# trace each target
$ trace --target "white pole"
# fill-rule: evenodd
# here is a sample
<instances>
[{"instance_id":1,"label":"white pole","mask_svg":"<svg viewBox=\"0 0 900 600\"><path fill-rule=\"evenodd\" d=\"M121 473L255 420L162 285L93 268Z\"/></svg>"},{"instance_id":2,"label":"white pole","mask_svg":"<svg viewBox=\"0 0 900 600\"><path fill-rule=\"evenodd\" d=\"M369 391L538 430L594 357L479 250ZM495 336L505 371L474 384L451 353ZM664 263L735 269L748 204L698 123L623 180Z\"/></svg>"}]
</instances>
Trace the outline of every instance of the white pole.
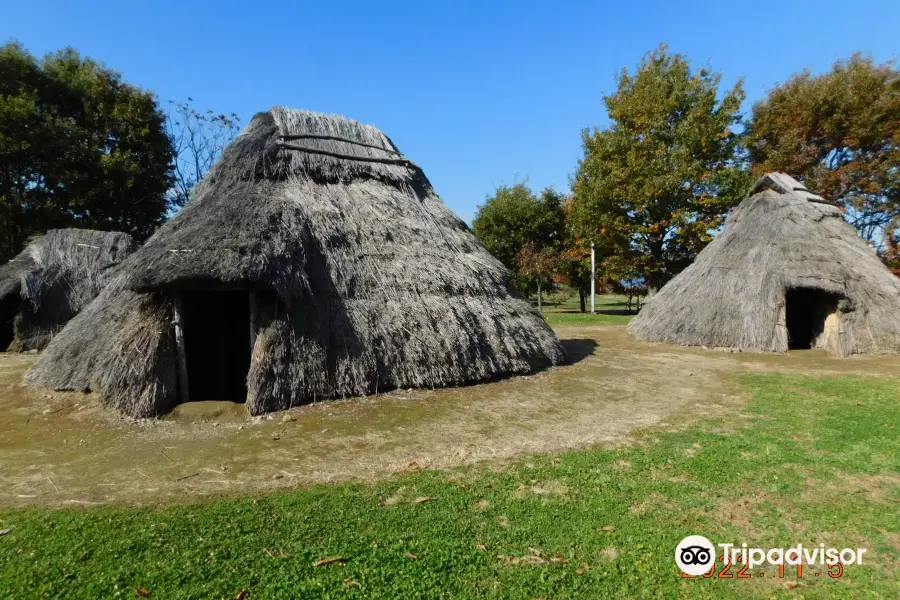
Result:
<instances>
[{"instance_id":1,"label":"white pole","mask_svg":"<svg viewBox=\"0 0 900 600\"><path fill-rule=\"evenodd\" d=\"M173 320L175 336L178 379L178 387L180 402L185 403L190 400L189 393L189 386L186 353L184 338L184 321L183 317L184 313L183 302L181 293L175 293L173 299Z\"/></svg>"},{"instance_id":2,"label":"white pole","mask_svg":"<svg viewBox=\"0 0 900 600\"><path fill-rule=\"evenodd\" d=\"M592 241L591 246L591 313L595 315L595 253L594 244Z\"/></svg>"}]
</instances>

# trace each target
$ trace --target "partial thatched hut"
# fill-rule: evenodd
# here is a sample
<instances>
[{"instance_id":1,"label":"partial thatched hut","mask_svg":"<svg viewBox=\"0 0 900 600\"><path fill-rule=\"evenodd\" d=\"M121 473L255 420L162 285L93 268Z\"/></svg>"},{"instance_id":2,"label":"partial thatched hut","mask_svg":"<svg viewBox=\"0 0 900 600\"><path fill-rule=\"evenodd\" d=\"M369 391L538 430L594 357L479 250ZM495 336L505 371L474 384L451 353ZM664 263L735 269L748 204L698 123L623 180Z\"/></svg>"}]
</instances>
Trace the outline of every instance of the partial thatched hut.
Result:
<instances>
[{"instance_id":1,"label":"partial thatched hut","mask_svg":"<svg viewBox=\"0 0 900 600\"><path fill-rule=\"evenodd\" d=\"M111 270L135 250L136 245L129 234L78 229L56 229L32 240L21 253L0 268L0 351L23 351L43 349L60 329L98 294L108 282Z\"/></svg>"},{"instance_id":2,"label":"partial thatched hut","mask_svg":"<svg viewBox=\"0 0 900 600\"><path fill-rule=\"evenodd\" d=\"M844 219L836 205L811 192L795 179L777 172L760 177L746 198L726 221L723 232L700 253L693 264L663 287L628 327L638 339L694 346L720 347L765 352L782 352L792 349L822 347L837 355L900 352L900 282Z\"/></svg>"},{"instance_id":3,"label":"partial thatched hut","mask_svg":"<svg viewBox=\"0 0 900 600\"><path fill-rule=\"evenodd\" d=\"M252 415L322 399L363 394L398 387L428 387L460 384L527 372L565 361L561 344L538 312L511 286L508 271L484 249L468 229L439 199L420 168L403 156L380 130L348 119L276 107L255 116L197 188L191 202L128 260L110 286L55 339L25 379L30 385L99 392L104 402L131 416L157 416L183 401L211 399L245 401Z\"/></svg>"}]
</instances>

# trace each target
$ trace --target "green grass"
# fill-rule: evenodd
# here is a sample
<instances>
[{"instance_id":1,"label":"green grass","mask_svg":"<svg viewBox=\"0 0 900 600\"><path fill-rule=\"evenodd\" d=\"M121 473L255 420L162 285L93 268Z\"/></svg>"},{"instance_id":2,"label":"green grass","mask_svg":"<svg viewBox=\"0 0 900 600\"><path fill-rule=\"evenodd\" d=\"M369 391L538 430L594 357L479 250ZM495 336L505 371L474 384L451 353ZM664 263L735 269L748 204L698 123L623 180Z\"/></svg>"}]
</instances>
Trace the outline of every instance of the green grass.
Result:
<instances>
[{"instance_id":1,"label":"green grass","mask_svg":"<svg viewBox=\"0 0 900 600\"><path fill-rule=\"evenodd\" d=\"M598 295L595 300L595 306L596 314L580 312L580 304L578 295L574 295L561 304L546 303L542 304L542 312L546 320L551 326L562 325L626 324L631 320L634 315L621 313L627 312L626 296L610 295ZM589 297L586 304L587 311L591 310ZM532 303L537 305L537 296L531 298Z\"/></svg>"},{"instance_id":2,"label":"green grass","mask_svg":"<svg viewBox=\"0 0 900 600\"><path fill-rule=\"evenodd\" d=\"M551 326L570 325L605 325L609 324L616 325L623 325L628 323L633 317L633 315L613 315L601 313L594 314L588 313L570 313L544 312L545 319Z\"/></svg>"},{"instance_id":3,"label":"green grass","mask_svg":"<svg viewBox=\"0 0 900 600\"><path fill-rule=\"evenodd\" d=\"M894 381L756 374L740 382L754 397L742 411L709 412L708 419L683 423L677 431L646 431L629 447L527 457L509 464L446 472L418 471L376 484L348 484L164 508L29 509L0 511L0 529L14 527L0 539L0 598L135 598L135 588L148 590L153 598L233 598L244 589L248 600L259 598L737 598L758 597L855 598L900 596L900 551L896 535L900 528L900 456L896 426L900 420L900 393ZM840 580L803 574L800 587L788 592L772 570L765 579L681 579L673 560L675 544L688 534L768 546L821 543L868 548L869 565L848 567ZM345 561L316 568L314 561L336 555Z\"/></svg>"}]
</instances>

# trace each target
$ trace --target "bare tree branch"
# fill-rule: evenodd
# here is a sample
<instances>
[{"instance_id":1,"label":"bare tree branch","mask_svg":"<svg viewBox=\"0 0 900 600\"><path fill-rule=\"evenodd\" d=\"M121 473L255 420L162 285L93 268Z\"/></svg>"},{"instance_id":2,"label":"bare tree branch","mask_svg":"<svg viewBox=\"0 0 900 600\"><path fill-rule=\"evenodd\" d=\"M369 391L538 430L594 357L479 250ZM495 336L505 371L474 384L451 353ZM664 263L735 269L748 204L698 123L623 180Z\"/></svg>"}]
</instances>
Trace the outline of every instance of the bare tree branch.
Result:
<instances>
[{"instance_id":1,"label":"bare tree branch","mask_svg":"<svg viewBox=\"0 0 900 600\"><path fill-rule=\"evenodd\" d=\"M233 139L240 129L240 119L235 113L217 115L209 110L202 114L192 106L193 99L189 98L186 102L178 102L170 101L166 122L166 131L172 141L176 154L176 158L173 170L175 182L167 197L170 210L176 211L186 204L194 187L205 175L213 165L224 147Z\"/></svg>"}]
</instances>

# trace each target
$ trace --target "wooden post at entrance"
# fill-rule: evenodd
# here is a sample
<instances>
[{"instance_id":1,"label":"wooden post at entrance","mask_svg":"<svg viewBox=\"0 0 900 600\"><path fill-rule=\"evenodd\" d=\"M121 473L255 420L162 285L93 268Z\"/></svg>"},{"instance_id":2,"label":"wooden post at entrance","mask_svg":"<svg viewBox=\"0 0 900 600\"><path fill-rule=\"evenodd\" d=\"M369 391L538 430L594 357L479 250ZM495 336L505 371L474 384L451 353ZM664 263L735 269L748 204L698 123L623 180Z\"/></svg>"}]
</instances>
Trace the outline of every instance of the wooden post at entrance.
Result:
<instances>
[{"instance_id":1,"label":"wooden post at entrance","mask_svg":"<svg viewBox=\"0 0 900 600\"><path fill-rule=\"evenodd\" d=\"M257 302L258 300L257 295L254 291L249 291L249 316L250 338L250 349L251 355L256 342L258 313Z\"/></svg>"},{"instance_id":2,"label":"wooden post at entrance","mask_svg":"<svg viewBox=\"0 0 900 600\"><path fill-rule=\"evenodd\" d=\"M180 403L187 403L189 399L188 375L184 336L183 306L181 294L176 292L173 296L173 320L175 335L179 391Z\"/></svg>"}]
</instances>

